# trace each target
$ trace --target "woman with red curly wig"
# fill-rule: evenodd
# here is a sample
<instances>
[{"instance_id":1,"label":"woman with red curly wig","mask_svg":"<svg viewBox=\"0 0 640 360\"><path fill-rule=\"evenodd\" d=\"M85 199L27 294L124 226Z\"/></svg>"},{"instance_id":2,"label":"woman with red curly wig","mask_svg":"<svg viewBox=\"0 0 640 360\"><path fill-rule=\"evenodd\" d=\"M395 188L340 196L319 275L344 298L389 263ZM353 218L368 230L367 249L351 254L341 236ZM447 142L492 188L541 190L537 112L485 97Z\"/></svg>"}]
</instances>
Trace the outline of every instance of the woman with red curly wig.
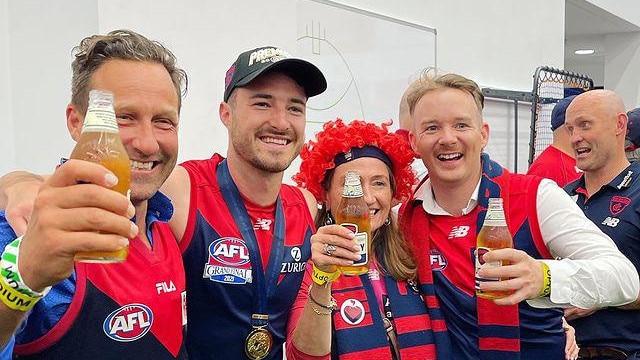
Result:
<instances>
[{"instance_id":1,"label":"woman with red curly wig","mask_svg":"<svg viewBox=\"0 0 640 360\"><path fill-rule=\"evenodd\" d=\"M340 119L325 124L321 132L302 149L300 172L294 176L294 181L314 194L319 203L319 211L315 221L318 232L311 237L312 260L290 315L287 348L287 359L436 359L436 341L440 350L446 338L442 321L432 322L416 285L416 264L390 210L393 205L408 198L416 180L411 168L413 153L408 143L401 136L388 132L386 124L379 126L361 121L354 121L347 125ZM340 276L334 267L349 265L360 258L351 231L333 223L332 208L340 202L345 173L353 170L359 172L371 218L373 261L368 274L356 276Z\"/></svg>"}]
</instances>

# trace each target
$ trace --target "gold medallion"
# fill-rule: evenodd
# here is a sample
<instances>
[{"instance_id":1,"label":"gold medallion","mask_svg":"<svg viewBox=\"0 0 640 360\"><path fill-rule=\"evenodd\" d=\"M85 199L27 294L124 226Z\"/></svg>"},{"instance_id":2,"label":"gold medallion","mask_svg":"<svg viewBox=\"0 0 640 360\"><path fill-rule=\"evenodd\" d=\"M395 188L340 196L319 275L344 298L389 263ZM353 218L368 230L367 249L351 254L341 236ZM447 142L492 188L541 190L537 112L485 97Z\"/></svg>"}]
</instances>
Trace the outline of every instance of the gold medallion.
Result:
<instances>
[{"instance_id":1,"label":"gold medallion","mask_svg":"<svg viewBox=\"0 0 640 360\"><path fill-rule=\"evenodd\" d=\"M257 360L264 359L269 353L273 342L271 333L263 327L258 328L254 328L247 337L245 341L245 351L248 357L253 360Z\"/></svg>"}]
</instances>

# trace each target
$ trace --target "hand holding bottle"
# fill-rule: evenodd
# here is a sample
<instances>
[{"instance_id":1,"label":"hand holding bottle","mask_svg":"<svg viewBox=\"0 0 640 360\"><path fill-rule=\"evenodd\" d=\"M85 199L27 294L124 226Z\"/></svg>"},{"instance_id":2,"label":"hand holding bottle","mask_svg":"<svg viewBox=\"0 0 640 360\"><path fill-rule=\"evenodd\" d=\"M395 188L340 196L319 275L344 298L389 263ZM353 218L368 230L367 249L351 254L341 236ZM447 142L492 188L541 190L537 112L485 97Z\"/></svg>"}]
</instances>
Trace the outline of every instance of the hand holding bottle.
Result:
<instances>
[{"instance_id":1,"label":"hand holding bottle","mask_svg":"<svg viewBox=\"0 0 640 360\"><path fill-rule=\"evenodd\" d=\"M113 174L100 165L78 160L70 160L58 168L52 176L42 184L35 201L32 214L20 248L19 259L19 268L26 284L34 290L39 291L45 287L56 283L70 276L74 266L74 256L81 251L116 251L128 245L128 239L134 237L138 231L137 226L128 219L136 212L127 197L110 189L118 182Z\"/></svg>"},{"instance_id":2,"label":"hand holding bottle","mask_svg":"<svg viewBox=\"0 0 640 360\"><path fill-rule=\"evenodd\" d=\"M494 302L499 305L511 305L516 304L524 300L538 297L543 286L543 278L542 263L533 258L523 251L510 248L500 249L490 251L484 254L484 262L500 262L509 264L498 267L489 267L480 269L477 274L481 278L498 278L503 280L497 281L486 281L481 283L480 287L483 292L509 294L501 298L494 298Z\"/></svg>"},{"instance_id":3,"label":"hand holding bottle","mask_svg":"<svg viewBox=\"0 0 640 360\"><path fill-rule=\"evenodd\" d=\"M355 243L355 235L351 231L344 227L336 225L321 226L311 238L312 262L320 269L326 272L332 273L340 266L351 266L355 261L360 259L360 246Z\"/></svg>"}]
</instances>

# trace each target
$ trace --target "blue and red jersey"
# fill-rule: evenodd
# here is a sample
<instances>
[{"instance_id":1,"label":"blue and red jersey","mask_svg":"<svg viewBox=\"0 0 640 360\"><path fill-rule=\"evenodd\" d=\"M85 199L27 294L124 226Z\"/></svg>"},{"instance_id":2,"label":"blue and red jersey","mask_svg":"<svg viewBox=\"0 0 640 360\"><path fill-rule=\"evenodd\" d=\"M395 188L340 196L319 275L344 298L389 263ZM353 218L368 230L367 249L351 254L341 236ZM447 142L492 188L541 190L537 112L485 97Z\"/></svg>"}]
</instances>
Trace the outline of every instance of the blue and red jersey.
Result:
<instances>
[{"instance_id":1,"label":"blue and red jersey","mask_svg":"<svg viewBox=\"0 0 640 360\"><path fill-rule=\"evenodd\" d=\"M191 194L189 216L185 235L181 243L188 287L188 313L187 348L191 359L246 359L245 340L252 329L251 315L255 312L254 300L258 295L255 281L256 271L265 271L257 268L250 259L248 239L243 238L225 200L215 172L223 158L216 154L210 160L188 161L181 165L188 171L191 183ZM276 289L270 289L270 296L266 298L268 321L267 330L273 335L273 344L267 359L281 359L289 311L298 293L310 254L310 237L314 230L313 221L303 194L295 187L282 184L279 195L284 216L285 233L282 251L276 251L269 242L270 235L260 234L261 231L273 231L274 217L256 210L254 206L241 199L249 213L257 239L262 263L276 266L279 274ZM273 253L282 253L282 258L273 259Z\"/></svg>"},{"instance_id":2,"label":"blue and red jersey","mask_svg":"<svg viewBox=\"0 0 640 360\"><path fill-rule=\"evenodd\" d=\"M530 307L526 302L520 303L511 325L506 319L510 308L496 306L487 310L478 310L479 303L486 307L485 300L475 297L475 265L474 252L476 244L476 236L482 225L489 197L503 197L505 213L510 232L514 240L514 247L524 251L534 258L550 257L539 232L536 205L537 188L542 178L509 173L485 154L483 158L483 172L478 197L478 205L468 214L458 217L434 215L427 214L422 207L422 202L418 200L409 201L401 216L407 236L416 249L428 249L416 253L420 279L432 275L436 298L442 311L451 340L453 359L564 359L565 336L561 323L562 311L558 309L539 309ZM428 241L428 248L421 242Z\"/></svg>"},{"instance_id":3,"label":"blue and red jersey","mask_svg":"<svg viewBox=\"0 0 640 360\"><path fill-rule=\"evenodd\" d=\"M640 162L634 162L611 181L588 198L583 177L565 187L566 192L575 197L578 205L584 212L600 229L612 239L620 250L635 266L640 272ZM640 351L640 310L623 310L612 307L608 307L597 311L589 316L572 321L571 325L575 327L577 340L580 346L615 347L629 352Z\"/></svg>"},{"instance_id":4,"label":"blue and red jersey","mask_svg":"<svg viewBox=\"0 0 640 360\"><path fill-rule=\"evenodd\" d=\"M147 232L154 245L150 248L138 238L131 239L129 253L126 261L118 264L99 264L77 263L72 277L54 286L50 293L36 305L18 334L14 352L22 359L106 359L123 358L186 359L186 350L184 344L184 326L186 322L186 299L184 274L180 251L167 222L153 220L148 225ZM172 210L167 198L157 193L152 204L150 200L148 221L160 214L164 221L170 217Z\"/></svg>"}]
</instances>

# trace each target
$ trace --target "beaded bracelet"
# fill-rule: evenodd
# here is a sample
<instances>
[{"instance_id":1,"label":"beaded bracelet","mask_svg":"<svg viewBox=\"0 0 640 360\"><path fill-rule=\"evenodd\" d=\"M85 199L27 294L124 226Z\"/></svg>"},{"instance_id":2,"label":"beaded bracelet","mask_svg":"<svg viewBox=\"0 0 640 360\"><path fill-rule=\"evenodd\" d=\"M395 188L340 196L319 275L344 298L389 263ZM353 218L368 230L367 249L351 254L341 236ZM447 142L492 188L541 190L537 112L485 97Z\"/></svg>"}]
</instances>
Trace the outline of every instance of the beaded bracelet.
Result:
<instances>
[{"instance_id":1,"label":"beaded bracelet","mask_svg":"<svg viewBox=\"0 0 640 360\"><path fill-rule=\"evenodd\" d=\"M328 305L321 304L312 297L311 293L313 286L314 285L310 285L308 293L308 296L311 301L317 305L325 309L332 311L336 310L337 306L337 301L331 295L330 300Z\"/></svg>"},{"instance_id":2,"label":"beaded bracelet","mask_svg":"<svg viewBox=\"0 0 640 360\"><path fill-rule=\"evenodd\" d=\"M323 312L319 310L319 309L314 306L314 304L310 304L311 307L315 314L323 316L330 315L333 313L331 311L327 312Z\"/></svg>"},{"instance_id":3,"label":"beaded bracelet","mask_svg":"<svg viewBox=\"0 0 640 360\"><path fill-rule=\"evenodd\" d=\"M314 285L310 285L308 292L308 299L310 300L310 304L312 309L316 314L321 315L330 315L333 311L337 309L337 301L331 295L330 300L328 305L326 305L322 304L315 300L311 294L313 286ZM316 305L320 307L329 311L330 312L320 312L320 310L314 306Z\"/></svg>"},{"instance_id":4,"label":"beaded bracelet","mask_svg":"<svg viewBox=\"0 0 640 360\"><path fill-rule=\"evenodd\" d=\"M549 266L544 262L541 262L542 266L543 276L543 285L540 292L538 296L541 297L545 297L550 295L551 291L551 275Z\"/></svg>"}]
</instances>

